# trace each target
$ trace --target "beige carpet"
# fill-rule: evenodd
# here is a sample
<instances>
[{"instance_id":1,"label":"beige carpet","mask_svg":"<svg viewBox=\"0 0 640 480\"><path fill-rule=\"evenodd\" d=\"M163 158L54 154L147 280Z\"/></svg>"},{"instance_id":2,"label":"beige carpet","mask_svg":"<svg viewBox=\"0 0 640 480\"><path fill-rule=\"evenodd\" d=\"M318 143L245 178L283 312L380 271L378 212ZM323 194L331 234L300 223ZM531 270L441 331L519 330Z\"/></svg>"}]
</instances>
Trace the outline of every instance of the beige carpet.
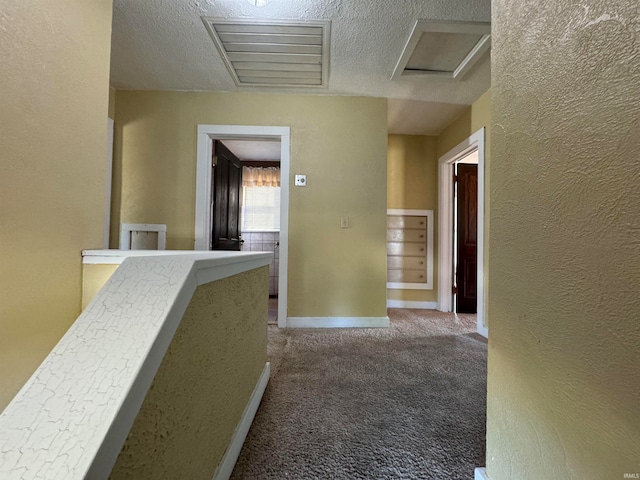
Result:
<instances>
[{"instance_id":1,"label":"beige carpet","mask_svg":"<svg viewBox=\"0 0 640 480\"><path fill-rule=\"evenodd\" d=\"M486 341L475 333L475 315L457 315L417 310L388 310L392 326L388 329L278 329L270 325L268 354L273 374L232 476L236 479L472 479L474 467L485 465Z\"/></svg>"}]
</instances>

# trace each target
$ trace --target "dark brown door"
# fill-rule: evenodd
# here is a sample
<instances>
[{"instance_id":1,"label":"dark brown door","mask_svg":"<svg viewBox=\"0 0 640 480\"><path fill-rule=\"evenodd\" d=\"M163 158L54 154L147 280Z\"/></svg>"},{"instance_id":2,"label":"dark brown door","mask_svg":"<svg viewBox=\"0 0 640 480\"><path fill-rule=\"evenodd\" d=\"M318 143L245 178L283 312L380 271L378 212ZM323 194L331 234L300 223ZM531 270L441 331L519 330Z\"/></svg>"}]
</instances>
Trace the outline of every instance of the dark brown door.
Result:
<instances>
[{"instance_id":1,"label":"dark brown door","mask_svg":"<svg viewBox=\"0 0 640 480\"><path fill-rule=\"evenodd\" d=\"M457 256L458 260L456 270L457 292L457 313L477 313L477 228L478 180L477 165L469 164L457 164Z\"/></svg>"},{"instance_id":2,"label":"dark brown door","mask_svg":"<svg viewBox=\"0 0 640 480\"><path fill-rule=\"evenodd\" d=\"M240 230L239 226L240 212L240 197L242 169L240 160L219 141L214 141L214 148L213 189L212 246L212 250L240 250Z\"/></svg>"}]
</instances>

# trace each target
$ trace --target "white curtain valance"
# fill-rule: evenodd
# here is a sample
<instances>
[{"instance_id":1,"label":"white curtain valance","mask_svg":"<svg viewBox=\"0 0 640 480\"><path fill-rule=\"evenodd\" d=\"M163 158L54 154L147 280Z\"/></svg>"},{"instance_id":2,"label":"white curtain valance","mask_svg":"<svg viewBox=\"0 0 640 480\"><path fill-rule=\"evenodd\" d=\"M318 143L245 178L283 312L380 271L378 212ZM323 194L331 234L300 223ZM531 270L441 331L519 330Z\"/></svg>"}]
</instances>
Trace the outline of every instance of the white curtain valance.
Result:
<instances>
[{"instance_id":1,"label":"white curtain valance","mask_svg":"<svg viewBox=\"0 0 640 480\"><path fill-rule=\"evenodd\" d=\"M280 167L248 167L244 166L242 174L242 182L243 186L248 187L262 186L267 187L280 187Z\"/></svg>"}]
</instances>

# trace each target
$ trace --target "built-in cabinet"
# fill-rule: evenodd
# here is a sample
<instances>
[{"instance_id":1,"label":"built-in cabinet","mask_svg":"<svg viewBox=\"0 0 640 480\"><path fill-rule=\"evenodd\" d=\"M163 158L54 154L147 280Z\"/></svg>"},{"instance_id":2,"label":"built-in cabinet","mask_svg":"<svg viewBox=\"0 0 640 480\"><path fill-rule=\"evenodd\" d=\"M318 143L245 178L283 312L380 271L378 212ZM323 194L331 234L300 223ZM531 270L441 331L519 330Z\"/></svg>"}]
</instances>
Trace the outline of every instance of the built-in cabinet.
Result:
<instances>
[{"instance_id":1,"label":"built-in cabinet","mask_svg":"<svg viewBox=\"0 0 640 480\"><path fill-rule=\"evenodd\" d=\"M433 289L433 210L394 210L387 210L387 287L391 289Z\"/></svg>"}]
</instances>

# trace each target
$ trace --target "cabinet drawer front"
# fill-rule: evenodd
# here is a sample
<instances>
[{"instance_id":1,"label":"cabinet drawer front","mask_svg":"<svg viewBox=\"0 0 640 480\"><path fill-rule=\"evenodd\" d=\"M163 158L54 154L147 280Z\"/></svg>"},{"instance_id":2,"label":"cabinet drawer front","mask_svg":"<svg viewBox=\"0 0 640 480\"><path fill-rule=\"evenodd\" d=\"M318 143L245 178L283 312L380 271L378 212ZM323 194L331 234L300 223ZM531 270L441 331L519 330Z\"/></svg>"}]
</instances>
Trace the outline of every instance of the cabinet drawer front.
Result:
<instances>
[{"instance_id":1,"label":"cabinet drawer front","mask_svg":"<svg viewBox=\"0 0 640 480\"><path fill-rule=\"evenodd\" d=\"M426 243L426 229L387 229L387 242L419 242Z\"/></svg>"},{"instance_id":2,"label":"cabinet drawer front","mask_svg":"<svg viewBox=\"0 0 640 480\"><path fill-rule=\"evenodd\" d=\"M415 283L426 283L426 273L422 271L412 270L395 270L389 269L387 281L390 282Z\"/></svg>"},{"instance_id":3,"label":"cabinet drawer front","mask_svg":"<svg viewBox=\"0 0 640 480\"><path fill-rule=\"evenodd\" d=\"M392 256L388 256L387 259L387 267L390 271L392 269L409 270L415 270L426 271L426 257L410 257Z\"/></svg>"},{"instance_id":4,"label":"cabinet drawer front","mask_svg":"<svg viewBox=\"0 0 640 480\"><path fill-rule=\"evenodd\" d=\"M414 243L392 242L387 242L387 254L390 256L420 256L422 257L426 255L426 245L423 243Z\"/></svg>"},{"instance_id":5,"label":"cabinet drawer front","mask_svg":"<svg viewBox=\"0 0 640 480\"><path fill-rule=\"evenodd\" d=\"M387 215L387 229L426 229L427 223L426 217L422 216L409 216L391 215Z\"/></svg>"}]
</instances>

